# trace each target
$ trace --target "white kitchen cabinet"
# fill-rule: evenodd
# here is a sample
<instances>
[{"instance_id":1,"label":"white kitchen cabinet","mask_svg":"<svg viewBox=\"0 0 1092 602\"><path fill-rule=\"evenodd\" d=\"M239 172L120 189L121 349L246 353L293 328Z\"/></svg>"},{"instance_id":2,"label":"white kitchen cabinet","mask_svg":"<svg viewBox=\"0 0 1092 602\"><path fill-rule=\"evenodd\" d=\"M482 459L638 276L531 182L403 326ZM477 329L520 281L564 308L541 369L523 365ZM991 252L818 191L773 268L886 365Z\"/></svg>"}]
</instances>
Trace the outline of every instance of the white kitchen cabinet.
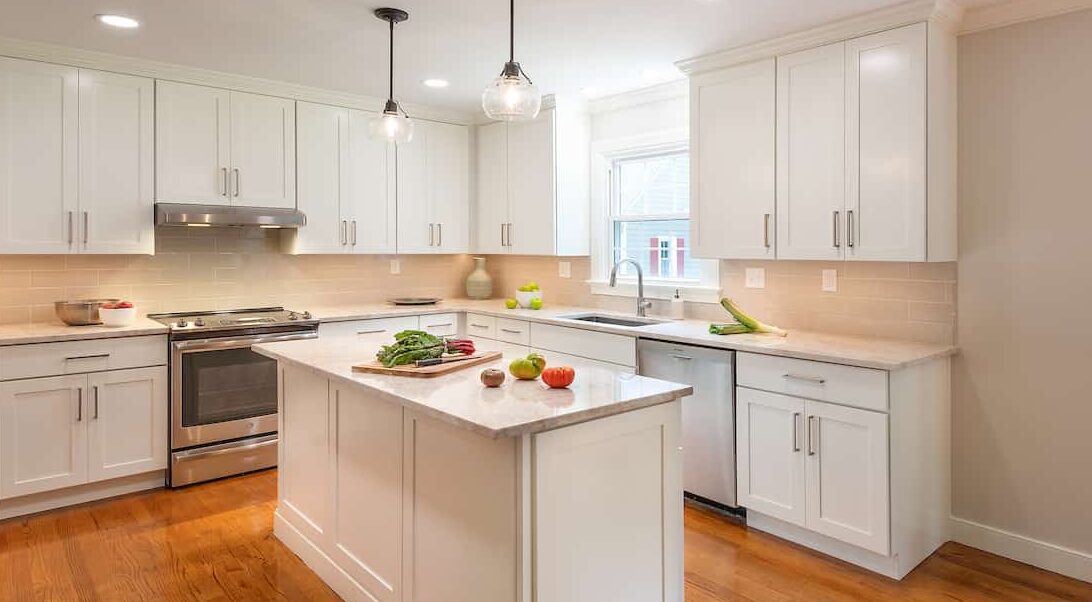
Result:
<instances>
[{"instance_id":1,"label":"white kitchen cabinet","mask_svg":"<svg viewBox=\"0 0 1092 602\"><path fill-rule=\"evenodd\" d=\"M889 552L888 433L886 414L809 400L806 405L807 428L806 515L805 525L808 529L886 556Z\"/></svg>"},{"instance_id":2,"label":"white kitchen cabinet","mask_svg":"<svg viewBox=\"0 0 1092 602\"><path fill-rule=\"evenodd\" d=\"M465 126L417 120L413 140L397 147L397 252L402 253L465 253L469 247L469 129Z\"/></svg>"},{"instance_id":3,"label":"white kitchen cabinet","mask_svg":"<svg viewBox=\"0 0 1092 602\"><path fill-rule=\"evenodd\" d=\"M297 175L298 207L307 217L307 225L286 234L289 252L300 254L395 253L396 211L393 184L393 144L371 139L367 128L372 113L325 105L300 102L297 108Z\"/></svg>"},{"instance_id":4,"label":"white kitchen cabinet","mask_svg":"<svg viewBox=\"0 0 1092 602\"><path fill-rule=\"evenodd\" d=\"M845 83L845 43L836 43L779 57L777 61L777 256L782 259L843 259L846 194Z\"/></svg>"},{"instance_id":5,"label":"white kitchen cabinet","mask_svg":"<svg viewBox=\"0 0 1092 602\"><path fill-rule=\"evenodd\" d=\"M87 379L85 375L74 375L0 383L0 500L86 483L88 475L86 413Z\"/></svg>"},{"instance_id":6,"label":"white kitchen cabinet","mask_svg":"<svg viewBox=\"0 0 1092 602\"><path fill-rule=\"evenodd\" d=\"M74 214L78 203L78 70L70 67L0 57L0 253L67 253L75 250Z\"/></svg>"},{"instance_id":7,"label":"white kitchen cabinet","mask_svg":"<svg viewBox=\"0 0 1092 602\"><path fill-rule=\"evenodd\" d=\"M294 208L296 204L295 191L295 101L286 99L173 82L158 81L156 97L156 200L164 202Z\"/></svg>"},{"instance_id":8,"label":"white kitchen cabinet","mask_svg":"<svg viewBox=\"0 0 1092 602\"><path fill-rule=\"evenodd\" d=\"M805 403L803 399L740 387L737 391L736 439L737 443L737 489L738 503L742 506L797 525L805 524L805 484L804 423Z\"/></svg>"},{"instance_id":9,"label":"white kitchen cabinet","mask_svg":"<svg viewBox=\"0 0 1092 602\"><path fill-rule=\"evenodd\" d=\"M589 128L587 114L577 106L559 105L549 96L537 119L525 122L495 123L478 127L478 196L476 202L476 250L482 253L505 253L525 255L588 255L590 242Z\"/></svg>"},{"instance_id":10,"label":"white kitchen cabinet","mask_svg":"<svg viewBox=\"0 0 1092 602\"><path fill-rule=\"evenodd\" d=\"M100 254L154 254L154 222L152 218L154 202L154 83L150 79L86 70L79 70L79 139L78 248L80 252Z\"/></svg>"},{"instance_id":11,"label":"white kitchen cabinet","mask_svg":"<svg viewBox=\"0 0 1092 602\"><path fill-rule=\"evenodd\" d=\"M690 151L691 181L690 213L694 256L714 258L771 259L775 258L775 150L776 62L771 58L693 77L690 81L691 125Z\"/></svg>"},{"instance_id":12,"label":"white kitchen cabinet","mask_svg":"<svg viewBox=\"0 0 1092 602\"><path fill-rule=\"evenodd\" d=\"M87 390L90 395L87 404L88 481L93 482L166 469L168 453L167 444L168 421L167 368L163 366L95 373L88 375Z\"/></svg>"}]
</instances>

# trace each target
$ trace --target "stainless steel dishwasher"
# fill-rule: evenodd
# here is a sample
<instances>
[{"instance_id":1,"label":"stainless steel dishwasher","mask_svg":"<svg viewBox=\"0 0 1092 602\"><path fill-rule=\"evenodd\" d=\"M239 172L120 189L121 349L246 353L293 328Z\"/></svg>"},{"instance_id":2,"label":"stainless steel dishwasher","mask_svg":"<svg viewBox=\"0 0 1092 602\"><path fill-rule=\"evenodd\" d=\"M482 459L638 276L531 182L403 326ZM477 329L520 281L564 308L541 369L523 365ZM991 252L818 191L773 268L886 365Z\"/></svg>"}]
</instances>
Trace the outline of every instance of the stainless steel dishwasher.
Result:
<instances>
[{"instance_id":1,"label":"stainless steel dishwasher","mask_svg":"<svg viewBox=\"0 0 1092 602\"><path fill-rule=\"evenodd\" d=\"M682 400L682 424L684 489L688 494L730 508L737 507L736 488L736 463L734 409L734 351L651 340L640 339L638 343L639 375L691 385L695 394Z\"/></svg>"}]
</instances>

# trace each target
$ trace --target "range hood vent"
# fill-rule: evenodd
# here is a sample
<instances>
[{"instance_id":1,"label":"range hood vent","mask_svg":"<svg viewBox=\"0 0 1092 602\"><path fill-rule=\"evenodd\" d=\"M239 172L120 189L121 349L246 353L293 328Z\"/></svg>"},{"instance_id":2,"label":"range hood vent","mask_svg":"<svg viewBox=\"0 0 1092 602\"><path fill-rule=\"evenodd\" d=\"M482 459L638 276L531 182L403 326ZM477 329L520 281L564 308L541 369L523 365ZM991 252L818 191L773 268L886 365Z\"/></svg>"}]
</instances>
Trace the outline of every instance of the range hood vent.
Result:
<instances>
[{"instance_id":1,"label":"range hood vent","mask_svg":"<svg viewBox=\"0 0 1092 602\"><path fill-rule=\"evenodd\" d=\"M300 210L291 209L187 204L181 203L155 203L155 225L160 226L213 226L279 228L296 228L306 225L306 217Z\"/></svg>"}]
</instances>

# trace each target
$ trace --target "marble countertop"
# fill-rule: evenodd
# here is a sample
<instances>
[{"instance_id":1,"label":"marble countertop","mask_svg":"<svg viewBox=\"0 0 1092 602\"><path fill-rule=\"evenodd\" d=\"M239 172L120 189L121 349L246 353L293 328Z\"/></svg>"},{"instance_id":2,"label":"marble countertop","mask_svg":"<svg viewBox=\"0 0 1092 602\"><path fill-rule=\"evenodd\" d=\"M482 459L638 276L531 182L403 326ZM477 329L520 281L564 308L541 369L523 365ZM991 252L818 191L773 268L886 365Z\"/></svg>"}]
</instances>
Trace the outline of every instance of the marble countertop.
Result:
<instances>
[{"instance_id":1,"label":"marble countertop","mask_svg":"<svg viewBox=\"0 0 1092 602\"><path fill-rule=\"evenodd\" d=\"M167 327L153 320L143 317L138 317L129 326L111 327L99 325L79 326L70 326L60 322L7 325L0 326L0 346L36 343L125 337L164 334L168 332Z\"/></svg>"},{"instance_id":2,"label":"marble countertop","mask_svg":"<svg viewBox=\"0 0 1092 602\"><path fill-rule=\"evenodd\" d=\"M434 306L398 307L385 304L369 304L312 308L312 313L324 322L379 318L406 315L468 311L481 314L629 336L740 351L757 353L886 370L896 370L918 363L955 354L958 350L955 346L794 330L786 337L760 334L714 335L708 333L709 322L698 320L667 320L661 324L632 328L564 319L566 315L592 312L629 317L615 312L578 307L549 306L539 310L519 309L507 310L501 300L449 300Z\"/></svg>"},{"instance_id":3,"label":"marble countertop","mask_svg":"<svg viewBox=\"0 0 1092 602\"><path fill-rule=\"evenodd\" d=\"M693 393L690 386L633 375L625 371L577 361L568 362L577 372L576 379L569 389L549 389L540 381L519 381L509 376L500 388L486 388L480 383L479 374L484 368L493 367L507 372L507 364L517 356L508 353L495 362L472 366L436 378L419 378L352 372L351 365L374 359L378 344L349 337L329 337L257 345L252 348L259 353L286 363L314 371L342 384L357 387L430 416L493 438L508 437L544 431L672 401ZM480 339L479 350L502 350L502 344Z\"/></svg>"}]
</instances>

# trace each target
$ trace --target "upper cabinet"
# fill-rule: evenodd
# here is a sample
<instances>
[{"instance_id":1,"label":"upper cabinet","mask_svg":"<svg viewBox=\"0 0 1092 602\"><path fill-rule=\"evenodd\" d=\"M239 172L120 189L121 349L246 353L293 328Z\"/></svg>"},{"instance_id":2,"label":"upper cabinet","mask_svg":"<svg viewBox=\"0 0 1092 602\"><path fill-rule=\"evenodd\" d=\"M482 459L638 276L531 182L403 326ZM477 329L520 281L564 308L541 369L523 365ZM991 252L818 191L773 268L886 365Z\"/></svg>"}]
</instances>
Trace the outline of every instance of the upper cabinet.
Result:
<instances>
[{"instance_id":1,"label":"upper cabinet","mask_svg":"<svg viewBox=\"0 0 1092 602\"><path fill-rule=\"evenodd\" d=\"M396 213L394 183L394 144L370 139L368 127L374 113L326 105L300 102L297 108L297 179L298 207L307 217L307 225L285 235L290 238L289 251L302 254L369 253L394 253L396 249Z\"/></svg>"},{"instance_id":2,"label":"upper cabinet","mask_svg":"<svg viewBox=\"0 0 1092 602\"><path fill-rule=\"evenodd\" d=\"M446 254L465 253L469 251L469 155L470 151L469 128L465 126L420 120L416 120L413 140L397 146L397 253L441 253Z\"/></svg>"},{"instance_id":3,"label":"upper cabinet","mask_svg":"<svg viewBox=\"0 0 1092 602\"><path fill-rule=\"evenodd\" d=\"M156 200L166 202L292 208L296 207L296 152L295 101L285 99L173 82L158 81L156 98Z\"/></svg>"},{"instance_id":4,"label":"upper cabinet","mask_svg":"<svg viewBox=\"0 0 1092 602\"><path fill-rule=\"evenodd\" d=\"M152 80L22 60L0 58L0 253L154 253L152 205L153 159Z\"/></svg>"},{"instance_id":5,"label":"upper cabinet","mask_svg":"<svg viewBox=\"0 0 1092 602\"><path fill-rule=\"evenodd\" d=\"M589 128L587 114L578 108L554 105L544 108L536 119L528 122L494 123L478 127L478 191L475 248L479 253L506 253L526 255L588 255L590 242L589 165Z\"/></svg>"},{"instance_id":6,"label":"upper cabinet","mask_svg":"<svg viewBox=\"0 0 1092 602\"><path fill-rule=\"evenodd\" d=\"M956 258L955 121L955 36L948 24L931 20L760 60L742 50L735 53L753 62L702 69L701 58L687 66L691 71L692 188L696 253L703 257L912 261L952 261Z\"/></svg>"}]
</instances>

